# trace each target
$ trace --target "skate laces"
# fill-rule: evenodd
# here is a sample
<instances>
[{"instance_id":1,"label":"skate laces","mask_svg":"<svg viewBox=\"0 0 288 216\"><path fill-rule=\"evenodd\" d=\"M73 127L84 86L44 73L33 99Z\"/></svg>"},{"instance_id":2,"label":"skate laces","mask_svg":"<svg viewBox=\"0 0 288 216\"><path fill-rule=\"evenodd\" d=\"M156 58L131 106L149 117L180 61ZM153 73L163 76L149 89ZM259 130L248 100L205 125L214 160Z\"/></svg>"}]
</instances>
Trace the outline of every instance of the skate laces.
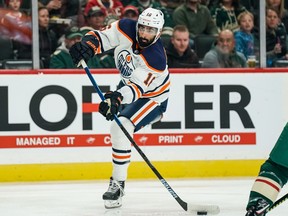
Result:
<instances>
[{"instance_id":1,"label":"skate laces","mask_svg":"<svg viewBox=\"0 0 288 216\"><path fill-rule=\"evenodd\" d=\"M270 206L266 200L262 199L258 199L255 204L250 207L247 211L247 214L244 216L262 216L266 215L266 209Z\"/></svg>"},{"instance_id":2,"label":"skate laces","mask_svg":"<svg viewBox=\"0 0 288 216\"><path fill-rule=\"evenodd\" d=\"M263 199L259 199L257 203L256 211L254 211L258 214L256 215L266 215L264 214L266 209L269 208L270 205Z\"/></svg>"},{"instance_id":3,"label":"skate laces","mask_svg":"<svg viewBox=\"0 0 288 216\"><path fill-rule=\"evenodd\" d=\"M125 194L124 191L123 184L120 184L122 183L118 181L113 179L110 179L110 183L109 185L108 192L114 193L118 191L119 190L120 190L120 194L124 195Z\"/></svg>"}]
</instances>

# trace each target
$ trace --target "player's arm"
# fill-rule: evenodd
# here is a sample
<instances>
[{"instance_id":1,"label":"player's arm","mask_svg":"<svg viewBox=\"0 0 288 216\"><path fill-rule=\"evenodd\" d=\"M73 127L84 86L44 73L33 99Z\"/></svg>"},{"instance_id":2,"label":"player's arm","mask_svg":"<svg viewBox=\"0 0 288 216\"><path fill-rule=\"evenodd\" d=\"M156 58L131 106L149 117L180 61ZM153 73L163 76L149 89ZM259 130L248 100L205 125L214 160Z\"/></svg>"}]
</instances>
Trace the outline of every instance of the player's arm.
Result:
<instances>
[{"instance_id":1,"label":"player's arm","mask_svg":"<svg viewBox=\"0 0 288 216\"><path fill-rule=\"evenodd\" d=\"M148 76L144 71L137 73L137 72L141 70L136 70L132 73L137 75L132 76L130 81L124 86L116 91L111 92L111 91L107 92L104 96L105 100L101 102L99 107L99 111L105 118L106 116L106 120L112 120L114 119L114 115L118 113L121 102L122 103L126 104L131 103L139 99L145 91L147 88L147 78L151 77L151 75Z\"/></svg>"},{"instance_id":2,"label":"player's arm","mask_svg":"<svg viewBox=\"0 0 288 216\"><path fill-rule=\"evenodd\" d=\"M81 59L86 60L86 62L95 55L98 54L102 53L106 51L115 48L118 44L119 46L119 39L118 37L119 35L117 26L119 21L117 21L106 27L102 30L101 31L95 30L90 31L83 36L80 42L75 43L70 49L69 51L73 61L77 66Z\"/></svg>"}]
</instances>

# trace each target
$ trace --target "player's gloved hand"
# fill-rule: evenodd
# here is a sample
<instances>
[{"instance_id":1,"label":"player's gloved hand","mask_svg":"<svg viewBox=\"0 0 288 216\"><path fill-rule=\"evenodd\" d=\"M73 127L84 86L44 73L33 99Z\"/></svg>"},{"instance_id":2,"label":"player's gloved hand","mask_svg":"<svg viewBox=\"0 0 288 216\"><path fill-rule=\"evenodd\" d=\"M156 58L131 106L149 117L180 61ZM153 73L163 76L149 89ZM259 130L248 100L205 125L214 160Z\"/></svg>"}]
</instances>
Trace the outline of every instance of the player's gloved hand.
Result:
<instances>
[{"instance_id":1,"label":"player's gloved hand","mask_svg":"<svg viewBox=\"0 0 288 216\"><path fill-rule=\"evenodd\" d=\"M79 65L78 64L82 58L86 62L94 56L99 45L99 42L94 36L90 35L85 35L80 42L75 43L70 49L69 52L75 65Z\"/></svg>"},{"instance_id":2,"label":"player's gloved hand","mask_svg":"<svg viewBox=\"0 0 288 216\"><path fill-rule=\"evenodd\" d=\"M114 118L114 114L117 114L119 110L119 108L123 99L123 97L120 92L114 91L115 92L109 91L104 95L105 99L105 100L100 103L99 107L99 111L105 118L106 116L106 120L111 120L111 122Z\"/></svg>"}]
</instances>

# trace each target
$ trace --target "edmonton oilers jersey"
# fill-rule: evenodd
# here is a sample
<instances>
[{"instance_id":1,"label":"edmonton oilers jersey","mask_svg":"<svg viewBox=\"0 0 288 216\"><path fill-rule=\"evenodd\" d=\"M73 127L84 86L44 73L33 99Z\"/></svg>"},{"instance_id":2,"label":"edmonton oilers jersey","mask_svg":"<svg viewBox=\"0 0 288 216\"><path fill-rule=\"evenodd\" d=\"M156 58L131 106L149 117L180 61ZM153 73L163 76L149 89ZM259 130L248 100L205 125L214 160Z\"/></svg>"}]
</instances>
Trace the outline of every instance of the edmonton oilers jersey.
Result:
<instances>
[{"instance_id":1,"label":"edmonton oilers jersey","mask_svg":"<svg viewBox=\"0 0 288 216\"><path fill-rule=\"evenodd\" d=\"M136 40L136 21L128 19L122 19L111 24L101 31L94 31L96 37L99 41L99 46L97 50L98 54L115 48L114 52L115 64L121 75L122 79L125 84L123 87L118 90L122 95L123 99L122 103L130 103L135 101L140 98L149 98L159 103L165 102L168 98L170 86L169 72L167 68L167 63L166 54L163 46L161 40L158 41L145 49L140 49Z\"/></svg>"}]
</instances>

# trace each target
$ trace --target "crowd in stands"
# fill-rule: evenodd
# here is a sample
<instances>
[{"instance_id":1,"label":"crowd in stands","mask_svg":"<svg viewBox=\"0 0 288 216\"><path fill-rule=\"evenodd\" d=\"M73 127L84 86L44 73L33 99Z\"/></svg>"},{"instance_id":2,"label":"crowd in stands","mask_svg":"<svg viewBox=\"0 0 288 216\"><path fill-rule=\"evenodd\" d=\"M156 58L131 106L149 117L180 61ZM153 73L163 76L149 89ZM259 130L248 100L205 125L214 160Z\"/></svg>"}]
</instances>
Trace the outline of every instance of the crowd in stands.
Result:
<instances>
[{"instance_id":1,"label":"crowd in stands","mask_svg":"<svg viewBox=\"0 0 288 216\"><path fill-rule=\"evenodd\" d=\"M255 56L259 58L260 43L259 28L259 1L247 0L122 0L38 0L39 45L41 68L75 68L69 54L69 49L75 42L79 41L84 34L93 29L100 30L116 20L125 18L136 20L141 12L148 7L159 9L164 13L165 24L162 32L161 39L166 49L169 68L230 67L247 67L248 56ZM0 43L10 43L13 55L8 57L15 60L32 59L32 45L31 0L0 0ZM280 0L266 0L266 37L267 67L275 67L278 60L288 60L287 40L288 16L288 1ZM96 56L87 64L92 68L115 68L115 63L113 57L113 52ZM0 61L4 63L8 56L0 55Z\"/></svg>"}]
</instances>

